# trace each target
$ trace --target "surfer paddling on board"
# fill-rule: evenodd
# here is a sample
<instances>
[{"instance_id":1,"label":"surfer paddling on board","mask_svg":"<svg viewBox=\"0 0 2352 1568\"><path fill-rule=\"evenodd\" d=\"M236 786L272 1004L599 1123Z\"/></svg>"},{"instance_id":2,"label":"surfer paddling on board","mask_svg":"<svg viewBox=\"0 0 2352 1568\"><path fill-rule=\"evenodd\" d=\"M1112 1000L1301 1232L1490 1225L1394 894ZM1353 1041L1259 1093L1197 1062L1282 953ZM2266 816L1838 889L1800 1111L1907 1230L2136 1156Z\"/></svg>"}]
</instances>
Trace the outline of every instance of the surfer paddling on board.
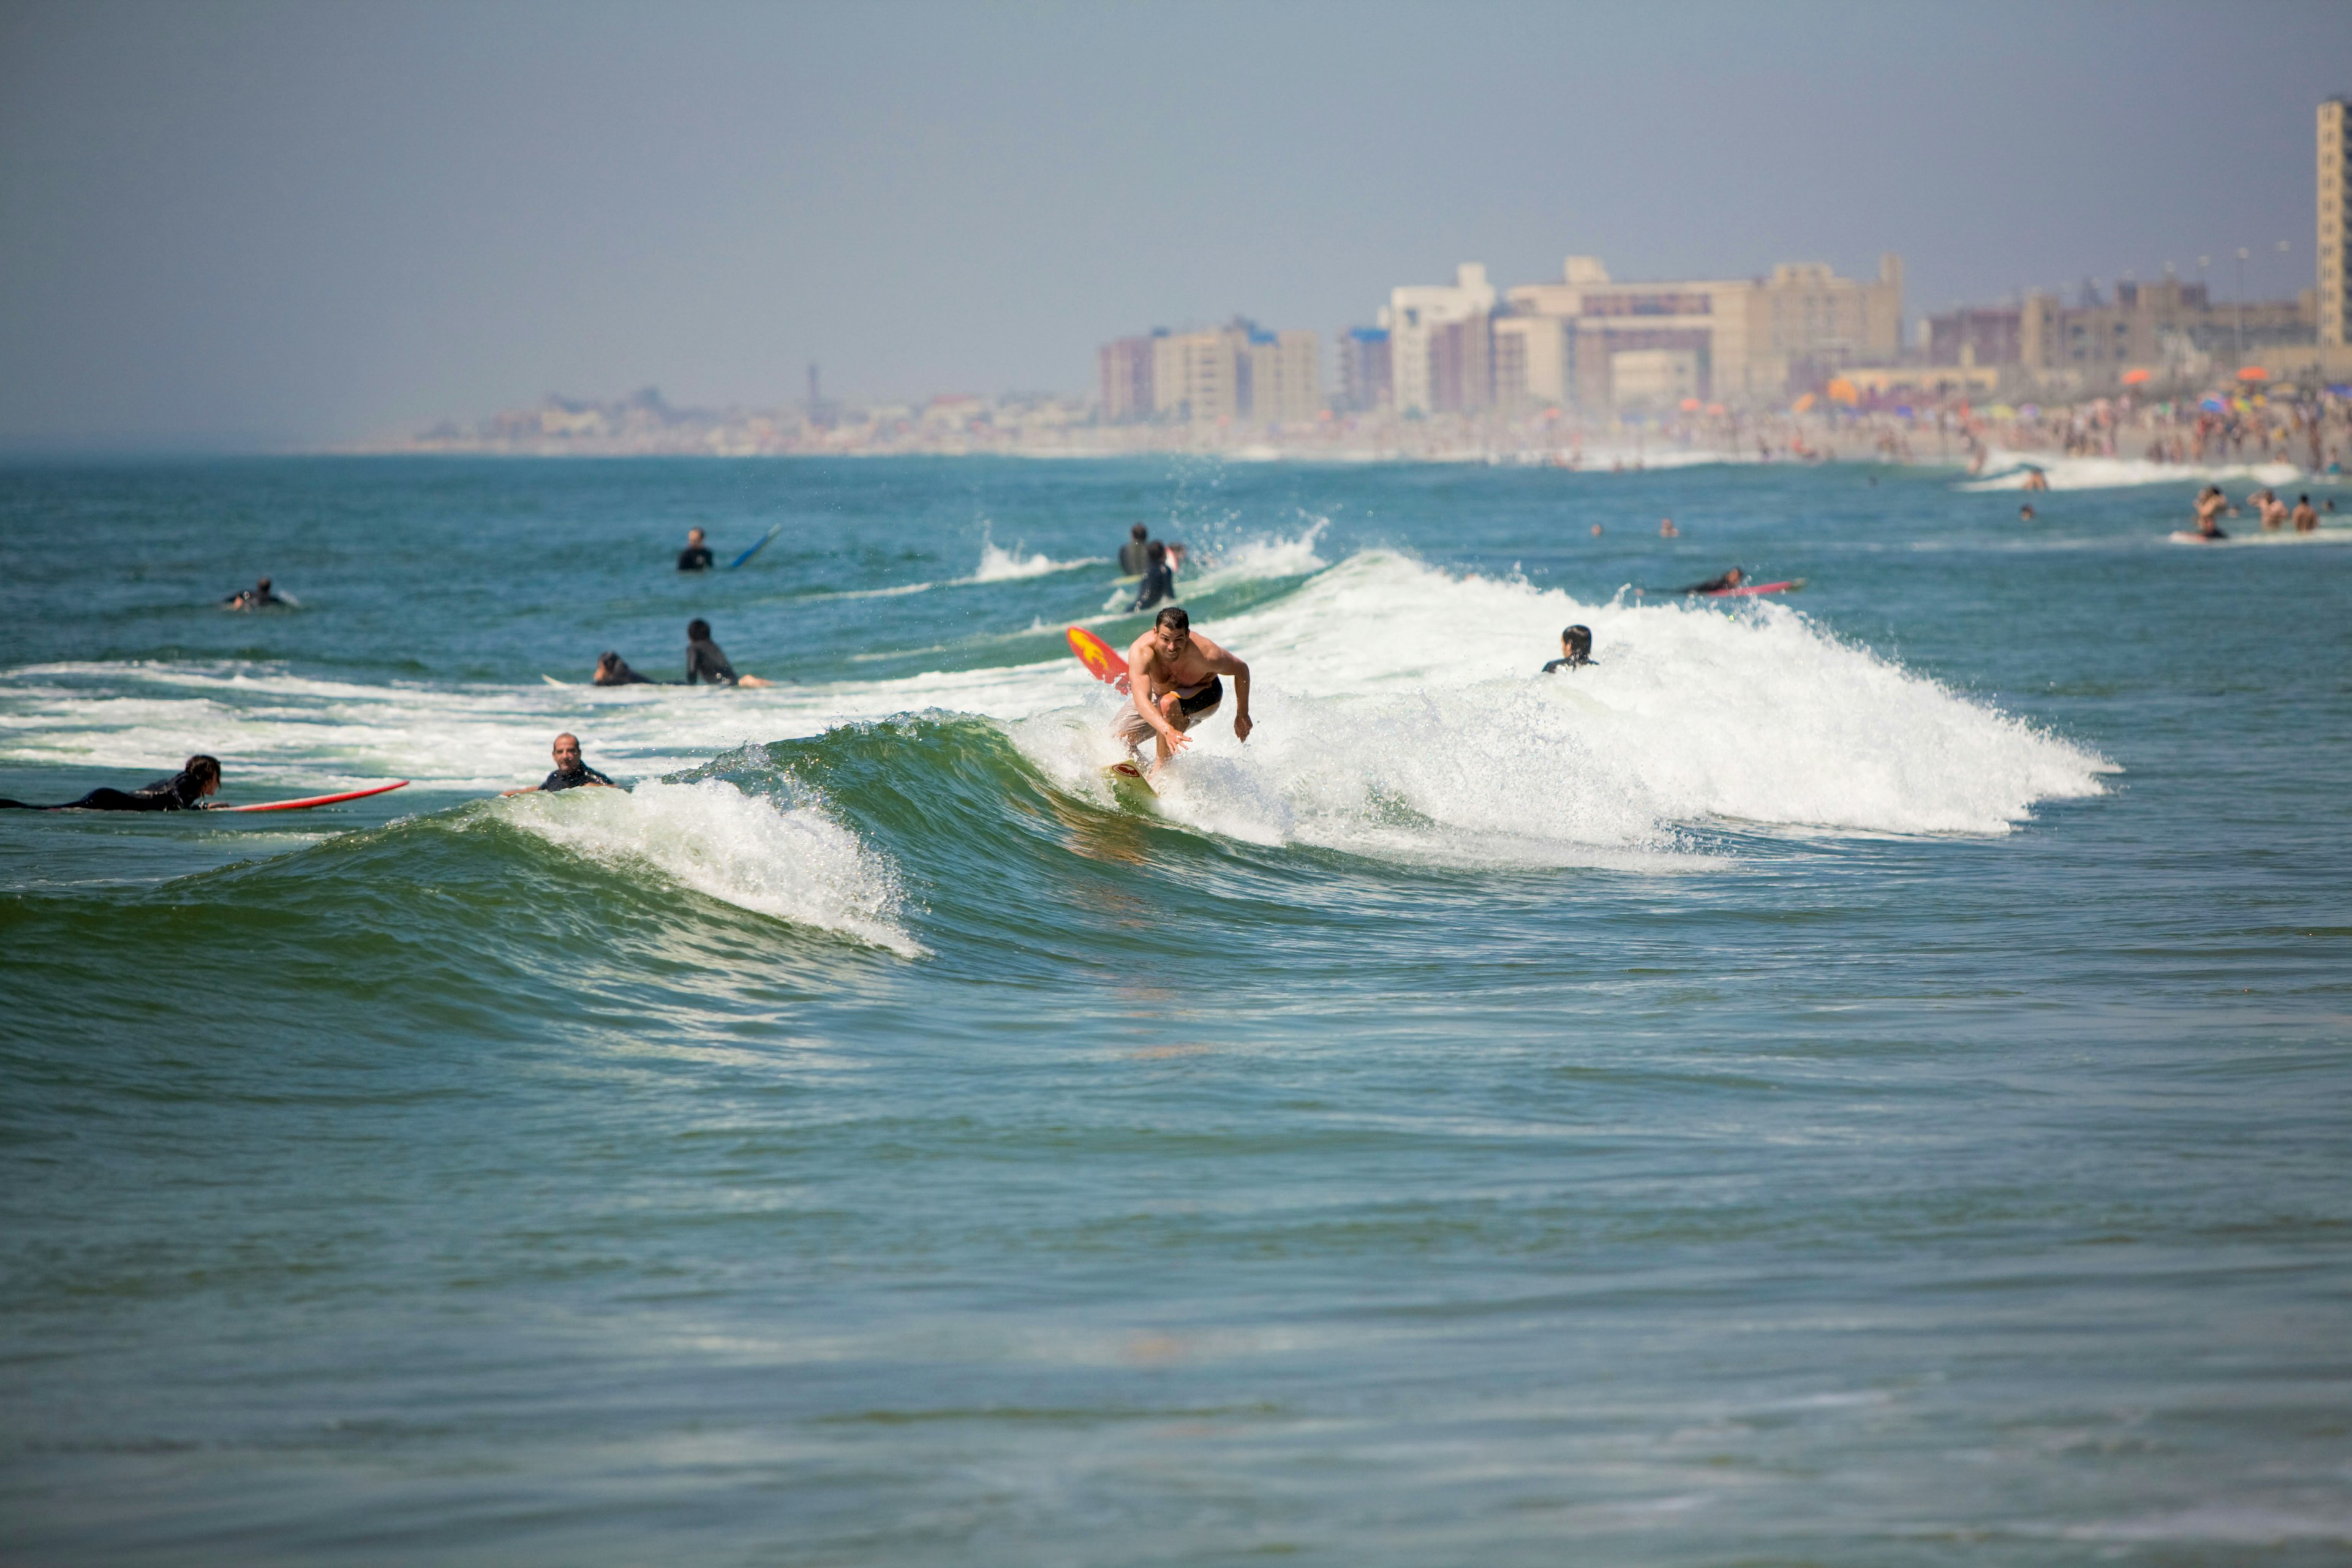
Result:
<instances>
[{"instance_id":1,"label":"surfer paddling on board","mask_svg":"<svg viewBox=\"0 0 2352 1568\"><path fill-rule=\"evenodd\" d=\"M715 686L720 685L748 689L769 687L771 682L758 676L738 674L713 638L710 626L706 620L697 618L689 622L686 684L691 686L704 679Z\"/></svg>"},{"instance_id":2,"label":"surfer paddling on board","mask_svg":"<svg viewBox=\"0 0 2352 1568\"><path fill-rule=\"evenodd\" d=\"M1675 591L1686 595L1698 595L1726 592L1738 587L1747 580L1743 569L1735 565L1720 575L1697 584L1690 585Z\"/></svg>"},{"instance_id":3,"label":"surfer paddling on board","mask_svg":"<svg viewBox=\"0 0 2352 1568\"><path fill-rule=\"evenodd\" d=\"M206 753L190 756L180 773L129 792L109 787L95 788L75 801L42 807L10 799L0 799L0 808L43 810L83 810L147 812L204 809L205 798L218 792L221 783L221 766L217 759Z\"/></svg>"},{"instance_id":4,"label":"surfer paddling on board","mask_svg":"<svg viewBox=\"0 0 2352 1568\"><path fill-rule=\"evenodd\" d=\"M1114 733L1132 752L1149 737L1156 738L1155 772L1191 742L1187 731L1218 712L1223 698L1223 676L1233 677L1236 704L1234 734L1244 742L1255 727L1249 714L1250 671L1246 663L1190 628L1188 612L1174 605L1160 610L1150 630L1136 640L1127 652L1131 700L1114 726Z\"/></svg>"},{"instance_id":5,"label":"surfer paddling on board","mask_svg":"<svg viewBox=\"0 0 2352 1568\"><path fill-rule=\"evenodd\" d=\"M530 793L553 793L582 787L617 787L609 777L583 763L580 743L576 736L565 731L555 738L552 748L554 769L540 785L503 792L507 796Z\"/></svg>"},{"instance_id":6,"label":"surfer paddling on board","mask_svg":"<svg viewBox=\"0 0 2352 1568\"><path fill-rule=\"evenodd\" d=\"M221 601L224 607L231 610L243 611L289 605L292 601L275 592L269 576L262 576L253 589L241 590L227 596Z\"/></svg>"}]
</instances>

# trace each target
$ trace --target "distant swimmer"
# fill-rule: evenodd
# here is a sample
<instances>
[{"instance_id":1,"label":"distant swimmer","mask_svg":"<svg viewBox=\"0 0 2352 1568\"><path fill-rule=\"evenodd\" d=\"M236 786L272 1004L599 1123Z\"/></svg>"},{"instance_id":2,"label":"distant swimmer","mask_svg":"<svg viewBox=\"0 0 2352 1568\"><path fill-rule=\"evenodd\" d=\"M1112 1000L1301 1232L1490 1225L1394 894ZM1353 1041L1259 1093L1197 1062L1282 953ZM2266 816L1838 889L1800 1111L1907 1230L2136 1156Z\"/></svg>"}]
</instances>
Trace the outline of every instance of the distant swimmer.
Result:
<instances>
[{"instance_id":1,"label":"distant swimmer","mask_svg":"<svg viewBox=\"0 0 2352 1568\"><path fill-rule=\"evenodd\" d=\"M2195 531L2207 538L2217 540L2228 538L2227 534L2219 525L2219 517L2232 510L2218 485L2209 484L2199 495L2195 503Z\"/></svg>"},{"instance_id":2,"label":"distant swimmer","mask_svg":"<svg viewBox=\"0 0 2352 1568\"><path fill-rule=\"evenodd\" d=\"M608 650L599 655L592 683L600 687L616 687L633 684L659 684L654 679L636 671L614 651Z\"/></svg>"},{"instance_id":3,"label":"distant swimmer","mask_svg":"<svg viewBox=\"0 0 2352 1568\"><path fill-rule=\"evenodd\" d=\"M1131 752L1139 748L1147 737L1156 737L1155 772L1190 743L1188 731L1217 712L1223 699L1223 675L1233 677L1236 697L1235 736L1245 742L1255 727L1249 714L1250 674L1247 664L1190 629L1188 612L1173 605L1160 610L1151 629L1134 641L1128 652L1131 702L1114 725L1114 733Z\"/></svg>"},{"instance_id":4,"label":"distant swimmer","mask_svg":"<svg viewBox=\"0 0 2352 1568\"><path fill-rule=\"evenodd\" d=\"M293 601L274 592L271 577L262 576L254 588L239 591L226 597L222 602L223 607L232 610L246 611L275 606L290 605Z\"/></svg>"},{"instance_id":5,"label":"distant swimmer","mask_svg":"<svg viewBox=\"0 0 2352 1568\"><path fill-rule=\"evenodd\" d=\"M2308 533L2316 531L2319 525L2318 512L2314 509L2307 494L2301 494L2291 514L2294 531L2298 533Z\"/></svg>"},{"instance_id":6,"label":"distant swimmer","mask_svg":"<svg viewBox=\"0 0 2352 1568\"><path fill-rule=\"evenodd\" d=\"M689 528L686 547L681 551L677 559L677 570L683 574L710 570L714 561L713 553L706 542L705 531L699 527Z\"/></svg>"},{"instance_id":7,"label":"distant swimmer","mask_svg":"<svg viewBox=\"0 0 2352 1568\"><path fill-rule=\"evenodd\" d=\"M128 812L151 812L202 809L204 798L217 793L221 783L221 763L208 753L190 756L180 773L129 792L106 787L95 788L78 800L45 807L10 799L0 799L0 808L43 810L86 810Z\"/></svg>"},{"instance_id":8,"label":"distant swimmer","mask_svg":"<svg viewBox=\"0 0 2352 1568\"><path fill-rule=\"evenodd\" d=\"M1565 669L1571 670L1598 662L1591 658L1592 636L1589 627L1580 624L1567 626L1561 633L1561 657L1547 663L1541 672L1548 675Z\"/></svg>"},{"instance_id":9,"label":"distant swimmer","mask_svg":"<svg viewBox=\"0 0 2352 1568\"><path fill-rule=\"evenodd\" d=\"M1160 541L1151 541L1147 547L1141 581L1136 599L1129 607L1130 613L1149 609L1173 595L1173 565L1170 558L1170 548Z\"/></svg>"},{"instance_id":10,"label":"distant swimmer","mask_svg":"<svg viewBox=\"0 0 2352 1568\"><path fill-rule=\"evenodd\" d=\"M2028 465L2025 478L2021 487L2026 491L2047 491L2050 488L2048 477L2045 471L2040 468Z\"/></svg>"},{"instance_id":11,"label":"distant swimmer","mask_svg":"<svg viewBox=\"0 0 2352 1568\"><path fill-rule=\"evenodd\" d=\"M585 786L617 787L608 776L584 764L580 743L575 735L566 732L556 736L551 749L555 768L540 785L502 792L509 796L530 793L555 793Z\"/></svg>"},{"instance_id":12,"label":"distant swimmer","mask_svg":"<svg viewBox=\"0 0 2352 1568\"><path fill-rule=\"evenodd\" d=\"M1658 534L1663 538L1680 538L1680 531L1672 519L1670 517L1662 519Z\"/></svg>"},{"instance_id":13,"label":"distant swimmer","mask_svg":"<svg viewBox=\"0 0 2352 1568\"><path fill-rule=\"evenodd\" d=\"M711 684L750 689L768 687L772 683L757 676L739 675L712 637L710 626L707 621L698 618L689 623L686 683L690 686L705 679Z\"/></svg>"},{"instance_id":14,"label":"distant swimmer","mask_svg":"<svg viewBox=\"0 0 2352 1568\"><path fill-rule=\"evenodd\" d=\"M1688 586L1674 591L1687 595L1699 595L1723 592L1738 588L1747 578L1743 569L1736 565L1720 575L1700 584Z\"/></svg>"},{"instance_id":15,"label":"distant swimmer","mask_svg":"<svg viewBox=\"0 0 2352 1568\"><path fill-rule=\"evenodd\" d=\"M2021 521L2030 523L2036 521L2037 514L2034 509L2030 503L2021 506L2019 515Z\"/></svg>"},{"instance_id":16,"label":"distant swimmer","mask_svg":"<svg viewBox=\"0 0 2352 1568\"><path fill-rule=\"evenodd\" d=\"M1139 521L1131 526L1129 539L1119 547L1118 557L1119 574L1123 576L1137 576L1144 571L1148 530L1145 523Z\"/></svg>"},{"instance_id":17,"label":"distant swimmer","mask_svg":"<svg viewBox=\"0 0 2352 1568\"><path fill-rule=\"evenodd\" d=\"M2256 501L2259 510L2262 526L2264 531L2282 531L2289 521L2289 510L2273 489L2266 488L2260 492Z\"/></svg>"},{"instance_id":18,"label":"distant swimmer","mask_svg":"<svg viewBox=\"0 0 2352 1568\"><path fill-rule=\"evenodd\" d=\"M1603 531L1603 525L1596 521L1591 527L1590 531L1591 537L1598 538L1602 536Z\"/></svg>"}]
</instances>

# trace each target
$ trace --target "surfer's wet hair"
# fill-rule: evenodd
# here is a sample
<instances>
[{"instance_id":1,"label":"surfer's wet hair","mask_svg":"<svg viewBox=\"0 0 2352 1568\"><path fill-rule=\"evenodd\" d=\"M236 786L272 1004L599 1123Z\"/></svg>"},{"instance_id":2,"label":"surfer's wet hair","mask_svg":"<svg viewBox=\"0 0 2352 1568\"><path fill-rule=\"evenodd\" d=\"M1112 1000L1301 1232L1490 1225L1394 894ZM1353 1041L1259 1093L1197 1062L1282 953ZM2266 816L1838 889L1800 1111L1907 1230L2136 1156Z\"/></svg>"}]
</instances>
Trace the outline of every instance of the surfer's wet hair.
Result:
<instances>
[{"instance_id":1,"label":"surfer's wet hair","mask_svg":"<svg viewBox=\"0 0 2352 1568\"><path fill-rule=\"evenodd\" d=\"M218 759L209 754L198 754L189 756L181 773L200 785L217 781L221 774L221 765Z\"/></svg>"},{"instance_id":2,"label":"surfer's wet hair","mask_svg":"<svg viewBox=\"0 0 2352 1568\"><path fill-rule=\"evenodd\" d=\"M1189 633L1189 615L1182 606L1172 605L1160 611L1154 622L1157 627Z\"/></svg>"},{"instance_id":3,"label":"surfer's wet hair","mask_svg":"<svg viewBox=\"0 0 2352 1568\"><path fill-rule=\"evenodd\" d=\"M710 637L710 626L706 620L698 618L691 620L688 628L688 634L690 640L705 640Z\"/></svg>"},{"instance_id":4,"label":"surfer's wet hair","mask_svg":"<svg viewBox=\"0 0 2352 1568\"><path fill-rule=\"evenodd\" d=\"M1562 643L1580 654L1589 652L1591 645L1591 632L1588 626L1579 624L1566 626L1561 633Z\"/></svg>"},{"instance_id":5,"label":"surfer's wet hair","mask_svg":"<svg viewBox=\"0 0 2352 1568\"><path fill-rule=\"evenodd\" d=\"M1131 537L1137 540L1144 540L1148 535L1148 529L1145 523L1139 521L1132 525L1130 531Z\"/></svg>"}]
</instances>

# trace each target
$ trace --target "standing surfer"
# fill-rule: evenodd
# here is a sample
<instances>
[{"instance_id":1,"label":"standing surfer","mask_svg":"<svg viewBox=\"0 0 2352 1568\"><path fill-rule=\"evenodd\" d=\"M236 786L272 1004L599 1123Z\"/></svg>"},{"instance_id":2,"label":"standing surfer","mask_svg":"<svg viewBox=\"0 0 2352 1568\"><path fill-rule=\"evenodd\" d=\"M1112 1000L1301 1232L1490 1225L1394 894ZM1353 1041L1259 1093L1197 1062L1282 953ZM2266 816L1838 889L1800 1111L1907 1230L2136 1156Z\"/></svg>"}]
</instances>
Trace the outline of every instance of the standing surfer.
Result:
<instances>
[{"instance_id":1,"label":"standing surfer","mask_svg":"<svg viewBox=\"0 0 2352 1568\"><path fill-rule=\"evenodd\" d=\"M705 531L699 527L691 527L688 532L686 547L681 551L677 559L677 570L683 574L710 570L713 564L713 553L706 542Z\"/></svg>"},{"instance_id":2,"label":"standing surfer","mask_svg":"<svg viewBox=\"0 0 2352 1568\"><path fill-rule=\"evenodd\" d=\"M1246 663L1190 628L1188 612L1174 605L1160 611L1152 628L1133 642L1128 652L1130 704L1115 723L1114 733L1132 752L1149 737L1156 737L1155 771L1190 743L1188 730L1219 711L1223 697L1223 675L1234 678L1236 703L1234 733L1244 742L1255 727L1249 714L1250 672Z\"/></svg>"},{"instance_id":3,"label":"standing surfer","mask_svg":"<svg viewBox=\"0 0 2352 1568\"><path fill-rule=\"evenodd\" d=\"M1130 613L1147 609L1173 595L1173 564L1170 558L1169 547L1160 542L1153 540L1146 548L1146 561L1137 598L1129 606Z\"/></svg>"}]
</instances>

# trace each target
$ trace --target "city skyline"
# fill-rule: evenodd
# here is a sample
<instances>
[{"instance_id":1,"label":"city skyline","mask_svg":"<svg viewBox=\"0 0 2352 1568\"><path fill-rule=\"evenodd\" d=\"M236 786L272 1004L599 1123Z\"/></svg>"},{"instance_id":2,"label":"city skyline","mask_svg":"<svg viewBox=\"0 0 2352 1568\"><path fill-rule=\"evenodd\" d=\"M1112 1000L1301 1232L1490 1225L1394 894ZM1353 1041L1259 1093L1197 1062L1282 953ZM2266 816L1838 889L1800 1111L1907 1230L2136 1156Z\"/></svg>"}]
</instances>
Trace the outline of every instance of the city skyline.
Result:
<instances>
[{"instance_id":1,"label":"city skyline","mask_svg":"<svg viewBox=\"0 0 2352 1568\"><path fill-rule=\"evenodd\" d=\"M1618 279L1759 276L1800 259L1866 278L1887 250L1906 258L1906 321L2019 293L2177 272L2222 300L2284 297L2312 285L2311 105L2347 89L2332 7L2281 5L2220 37L2189 7L1976 8L1962 17L1813 5L1761 18L1726 6L1575 16L1501 5L1452 20L1415 7L1297 7L1268 18L1234 11L899 8L877 29L851 17L719 6L577 13L526 4L467 14L401 5L347 12L235 3L173 9L14 5L0 22L0 447L331 444L571 393L656 384L681 405L786 405L813 361L845 398L1090 389L1097 344L1142 328L1254 320L1326 334L1369 321L1393 286L1480 258L1501 287L1553 277L1564 253L1603 254ZM2175 128L2236 80L2225 127Z\"/></svg>"}]
</instances>

